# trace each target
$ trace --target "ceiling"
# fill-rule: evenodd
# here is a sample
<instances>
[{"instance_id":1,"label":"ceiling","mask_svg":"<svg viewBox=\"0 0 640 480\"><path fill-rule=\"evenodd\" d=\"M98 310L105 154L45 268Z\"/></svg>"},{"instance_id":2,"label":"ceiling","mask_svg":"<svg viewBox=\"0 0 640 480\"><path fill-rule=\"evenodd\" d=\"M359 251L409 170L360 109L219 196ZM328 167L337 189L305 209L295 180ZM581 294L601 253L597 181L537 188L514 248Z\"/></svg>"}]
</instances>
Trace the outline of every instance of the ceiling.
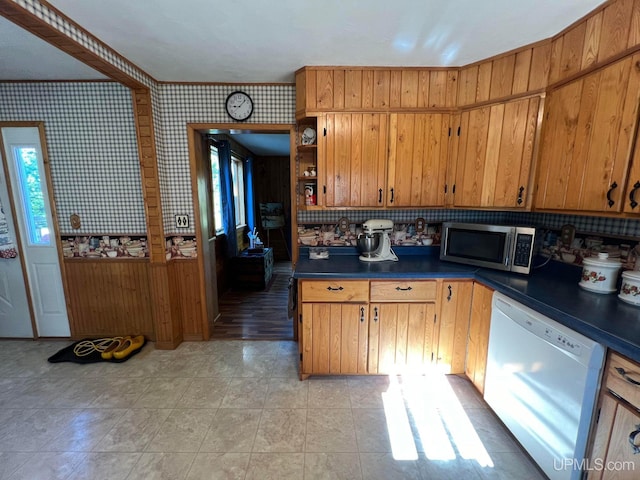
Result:
<instances>
[{"instance_id":1,"label":"ceiling","mask_svg":"<svg viewBox=\"0 0 640 480\"><path fill-rule=\"evenodd\" d=\"M230 133L233 139L258 156L289 156L290 152L290 138L289 134L264 133Z\"/></svg>"},{"instance_id":2,"label":"ceiling","mask_svg":"<svg viewBox=\"0 0 640 480\"><path fill-rule=\"evenodd\" d=\"M152 2L124 0L48 0L50 4L159 81L245 83L293 82L295 70L306 65L395 66L462 66L552 36L603 2L599 0L394 0L376 0L358 1L328 0L312 2L301 0L156 0ZM0 24L0 80L84 79L105 77L56 51L43 41L22 32L3 18Z\"/></svg>"}]
</instances>

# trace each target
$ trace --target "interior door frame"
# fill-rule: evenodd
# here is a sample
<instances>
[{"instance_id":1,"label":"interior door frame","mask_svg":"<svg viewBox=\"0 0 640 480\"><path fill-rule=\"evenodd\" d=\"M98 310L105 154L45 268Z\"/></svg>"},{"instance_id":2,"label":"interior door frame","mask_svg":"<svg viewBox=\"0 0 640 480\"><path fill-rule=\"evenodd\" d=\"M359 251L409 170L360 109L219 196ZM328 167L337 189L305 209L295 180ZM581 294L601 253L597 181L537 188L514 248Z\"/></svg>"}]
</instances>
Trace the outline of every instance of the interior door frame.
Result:
<instances>
[{"instance_id":1,"label":"interior door frame","mask_svg":"<svg viewBox=\"0 0 640 480\"><path fill-rule=\"evenodd\" d=\"M50 207L53 226L53 236L57 246L58 259L69 325L70 329L74 324L72 320L73 313L68 300L69 296L68 286L62 253L62 248L56 204L54 200L52 180L44 122L40 121L26 121L4 122L0 121L0 129L6 128L33 127L38 128L40 145L42 153L42 161L44 168L44 175L48 192L48 200ZM30 284L22 246L22 239L20 235L19 228L15 228L16 246L20 259L29 307L33 335L33 339L40 338L36 323ZM9 196L11 212L14 218L17 219L16 208L14 202L13 186L11 185L7 162L11 160L6 158L3 164L3 170L5 175ZM4 142L0 134L0 151L5 152ZM73 336L73 330L70 335Z\"/></svg>"},{"instance_id":2,"label":"interior door frame","mask_svg":"<svg viewBox=\"0 0 640 480\"><path fill-rule=\"evenodd\" d=\"M290 165L295 165L295 145L296 139L295 134L296 124L249 124L227 123L187 123L187 130L189 154L191 187L195 225L195 235L200 249L208 248L208 232L203 231L201 216L203 211L200 206L198 177L202 174L204 167L199 160L197 153L200 149L196 145L200 140L202 135L212 133L272 133L289 134L290 142ZM210 259L209 255L203 255L199 253L197 257L198 263L201 305L204 332L210 332L219 313L217 307L217 290L212 292L207 289L207 274L206 270L209 266L204 261ZM291 182L291 198L295 199L294 183ZM290 173L291 180L296 173L293 169ZM291 202L291 210L295 209L295 202ZM293 216L289 218L297 218Z\"/></svg>"}]
</instances>

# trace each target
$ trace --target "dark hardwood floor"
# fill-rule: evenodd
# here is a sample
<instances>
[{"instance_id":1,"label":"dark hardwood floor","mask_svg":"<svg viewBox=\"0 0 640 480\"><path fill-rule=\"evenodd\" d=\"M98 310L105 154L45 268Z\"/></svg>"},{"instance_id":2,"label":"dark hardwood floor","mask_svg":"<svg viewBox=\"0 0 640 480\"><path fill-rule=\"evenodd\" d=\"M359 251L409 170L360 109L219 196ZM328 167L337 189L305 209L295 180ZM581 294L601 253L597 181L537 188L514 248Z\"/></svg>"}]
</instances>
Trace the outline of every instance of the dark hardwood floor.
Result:
<instances>
[{"instance_id":1,"label":"dark hardwood floor","mask_svg":"<svg viewBox=\"0 0 640 480\"><path fill-rule=\"evenodd\" d=\"M215 322L211 337L215 339L288 340L293 340L293 319L288 319L288 293L289 279L292 273L290 261L274 263L272 280L264 291L253 291L232 289L223 294L219 299L220 318Z\"/></svg>"}]
</instances>

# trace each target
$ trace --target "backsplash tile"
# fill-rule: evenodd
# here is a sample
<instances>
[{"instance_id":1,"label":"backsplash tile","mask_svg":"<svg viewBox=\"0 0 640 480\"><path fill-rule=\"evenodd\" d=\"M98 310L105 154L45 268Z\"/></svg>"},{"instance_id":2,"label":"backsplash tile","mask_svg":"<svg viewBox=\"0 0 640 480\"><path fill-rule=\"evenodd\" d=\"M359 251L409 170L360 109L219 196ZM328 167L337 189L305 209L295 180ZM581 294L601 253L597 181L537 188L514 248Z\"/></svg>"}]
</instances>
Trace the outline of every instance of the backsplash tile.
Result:
<instances>
[{"instance_id":1,"label":"backsplash tile","mask_svg":"<svg viewBox=\"0 0 640 480\"><path fill-rule=\"evenodd\" d=\"M416 209L405 209L401 210L326 210L298 211L298 223L303 225L308 224L336 224L341 217L347 217L351 223L360 223L372 218L380 218L389 219L397 223L409 223L420 217L424 218L427 223L440 223L444 221L457 221L464 222L517 224L532 225L540 228L559 229L564 225L571 224L575 226L577 231L583 233L598 234L619 237L632 237L640 241L640 219L616 218L586 216L531 212L510 212L444 209L440 210Z\"/></svg>"}]
</instances>

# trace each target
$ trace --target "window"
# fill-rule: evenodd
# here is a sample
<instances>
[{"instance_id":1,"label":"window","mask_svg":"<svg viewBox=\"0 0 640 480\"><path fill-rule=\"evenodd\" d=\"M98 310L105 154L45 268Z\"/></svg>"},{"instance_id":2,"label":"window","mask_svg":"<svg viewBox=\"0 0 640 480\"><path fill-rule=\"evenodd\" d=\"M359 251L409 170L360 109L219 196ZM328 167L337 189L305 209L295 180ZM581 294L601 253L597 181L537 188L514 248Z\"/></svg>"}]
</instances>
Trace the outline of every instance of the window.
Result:
<instances>
[{"instance_id":1,"label":"window","mask_svg":"<svg viewBox=\"0 0 640 480\"><path fill-rule=\"evenodd\" d=\"M221 180L220 175L220 168L219 164L218 151L215 146L211 146L211 150L210 157L211 161L212 181L213 205L215 232L217 235L224 233L224 226L222 212Z\"/></svg>"},{"instance_id":2,"label":"window","mask_svg":"<svg viewBox=\"0 0 640 480\"><path fill-rule=\"evenodd\" d=\"M245 199L244 182L244 169L242 160L232 155L232 164L231 162L232 172L233 190L235 217L236 228L241 227L246 225Z\"/></svg>"},{"instance_id":3,"label":"window","mask_svg":"<svg viewBox=\"0 0 640 480\"><path fill-rule=\"evenodd\" d=\"M24 224L28 231L28 238L29 244L33 246L41 245L50 246L50 231L47 218L41 181L42 181L36 149L34 147L22 146L15 146L13 151L18 179L20 186L20 197L22 202L24 217Z\"/></svg>"}]
</instances>

